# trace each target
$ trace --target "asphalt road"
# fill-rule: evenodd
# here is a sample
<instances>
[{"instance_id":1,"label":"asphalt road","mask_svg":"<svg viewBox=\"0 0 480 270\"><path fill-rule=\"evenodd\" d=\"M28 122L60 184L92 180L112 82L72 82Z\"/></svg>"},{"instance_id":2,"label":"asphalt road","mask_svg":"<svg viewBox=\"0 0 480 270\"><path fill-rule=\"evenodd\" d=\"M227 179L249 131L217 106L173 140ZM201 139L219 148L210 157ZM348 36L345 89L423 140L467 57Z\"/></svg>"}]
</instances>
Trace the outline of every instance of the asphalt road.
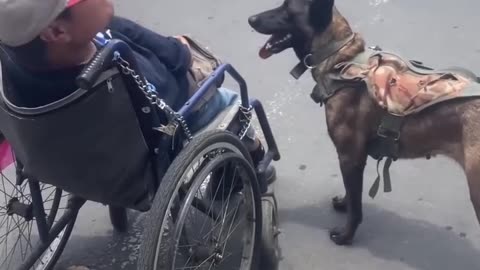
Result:
<instances>
[{"instance_id":1,"label":"asphalt road","mask_svg":"<svg viewBox=\"0 0 480 270\"><path fill-rule=\"evenodd\" d=\"M459 167L449 160L438 158L433 160L399 161L392 166L393 193L381 194L374 200L365 195L364 220L352 247L338 247L329 242L327 230L333 226L343 224L345 218L331 211L330 198L343 192L343 188L334 149L327 135L323 109L310 100L309 95L314 83L308 75L296 82L287 74L296 62L293 52L289 52L265 61L259 59L256 53L266 38L253 32L247 24L247 17L256 12L278 5L281 1L275 0L205 0L199 1L185 0L165 1L143 0L117 0L117 13L136 20L164 34L192 33L228 62L233 63L248 81L251 94L263 100L284 158L277 164L278 172L277 194L280 204L283 254L282 270L297 270L319 269L340 270L363 269L420 270L480 269L480 229L469 200L465 177ZM480 2L469 0L448 1L444 0L341 0L336 4L356 30L362 33L370 45L377 45L438 67L456 65L480 71L480 44L478 36L478 13ZM71 265L83 265L100 270L134 269L141 234L143 216L132 213L132 229L128 235L115 235L109 224L107 209L100 205L90 204L82 210L77 227L57 269L64 269ZM375 177L374 162L369 162L365 183L367 190Z\"/></svg>"}]
</instances>

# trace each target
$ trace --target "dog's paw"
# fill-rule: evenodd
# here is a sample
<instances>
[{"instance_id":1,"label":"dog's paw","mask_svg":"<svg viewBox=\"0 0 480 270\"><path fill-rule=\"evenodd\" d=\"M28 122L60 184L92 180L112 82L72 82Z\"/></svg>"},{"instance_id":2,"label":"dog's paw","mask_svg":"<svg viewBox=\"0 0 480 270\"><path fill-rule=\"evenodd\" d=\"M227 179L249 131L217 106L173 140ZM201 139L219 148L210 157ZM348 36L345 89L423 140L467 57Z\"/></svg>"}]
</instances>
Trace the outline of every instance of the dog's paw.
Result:
<instances>
[{"instance_id":1,"label":"dog's paw","mask_svg":"<svg viewBox=\"0 0 480 270\"><path fill-rule=\"evenodd\" d=\"M329 235L330 233L330 239L336 244L341 246L352 245L353 241L353 236L344 229L340 228L337 228L330 230Z\"/></svg>"},{"instance_id":2,"label":"dog's paw","mask_svg":"<svg viewBox=\"0 0 480 270\"><path fill-rule=\"evenodd\" d=\"M345 198L341 198L337 196L332 199L332 205L335 211L342 213L346 213L347 211L347 206Z\"/></svg>"}]
</instances>

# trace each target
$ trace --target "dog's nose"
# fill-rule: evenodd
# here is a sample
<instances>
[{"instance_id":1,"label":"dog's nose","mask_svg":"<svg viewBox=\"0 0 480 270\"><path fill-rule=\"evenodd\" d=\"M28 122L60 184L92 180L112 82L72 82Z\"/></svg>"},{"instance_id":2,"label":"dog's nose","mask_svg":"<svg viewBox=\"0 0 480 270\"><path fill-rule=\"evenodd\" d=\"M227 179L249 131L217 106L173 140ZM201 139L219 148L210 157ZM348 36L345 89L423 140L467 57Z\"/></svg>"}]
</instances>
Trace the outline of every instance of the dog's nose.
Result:
<instances>
[{"instance_id":1,"label":"dog's nose","mask_svg":"<svg viewBox=\"0 0 480 270\"><path fill-rule=\"evenodd\" d=\"M258 21L258 16L253 15L255 16L250 16L248 19L248 21L250 25L250 26L255 27L257 25Z\"/></svg>"}]
</instances>

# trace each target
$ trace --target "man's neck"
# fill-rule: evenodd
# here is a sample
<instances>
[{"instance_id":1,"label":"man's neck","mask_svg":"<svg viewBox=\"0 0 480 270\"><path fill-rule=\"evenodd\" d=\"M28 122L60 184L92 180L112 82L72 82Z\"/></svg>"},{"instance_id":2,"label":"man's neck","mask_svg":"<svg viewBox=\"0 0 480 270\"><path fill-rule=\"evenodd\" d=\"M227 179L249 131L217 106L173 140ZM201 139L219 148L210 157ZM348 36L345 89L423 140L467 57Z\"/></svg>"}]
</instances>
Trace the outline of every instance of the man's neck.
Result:
<instances>
[{"instance_id":1,"label":"man's neck","mask_svg":"<svg viewBox=\"0 0 480 270\"><path fill-rule=\"evenodd\" d=\"M48 69L52 70L68 68L75 67L88 63L93 57L97 50L95 43L91 42L86 45L82 47L76 47L50 48L48 51L48 60L49 64Z\"/></svg>"}]
</instances>

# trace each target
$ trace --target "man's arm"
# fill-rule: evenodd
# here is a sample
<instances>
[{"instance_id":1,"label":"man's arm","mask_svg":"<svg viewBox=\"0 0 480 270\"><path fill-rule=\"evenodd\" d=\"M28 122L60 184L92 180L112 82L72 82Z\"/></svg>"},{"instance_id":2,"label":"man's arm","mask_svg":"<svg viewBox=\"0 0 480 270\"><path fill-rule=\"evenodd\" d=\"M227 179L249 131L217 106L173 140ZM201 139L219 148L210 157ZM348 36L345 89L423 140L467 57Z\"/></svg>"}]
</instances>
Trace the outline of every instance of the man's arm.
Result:
<instances>
[{"instance_id":1,"label":"man's arm","mask_svg":"<svg viewBox=\"0 0 480 270\"><path fill-rule=\"evenodd\" d=\"M167 67L170 70L174 73L183 74L187 72L191 65L191 55L187 46L179 38L173 37L165 37L130 20L120 17L114 17L109 26L112 31L117 32L125 36L135 43L150 50L158 56Z\"/></svg>"}]
</instances>

